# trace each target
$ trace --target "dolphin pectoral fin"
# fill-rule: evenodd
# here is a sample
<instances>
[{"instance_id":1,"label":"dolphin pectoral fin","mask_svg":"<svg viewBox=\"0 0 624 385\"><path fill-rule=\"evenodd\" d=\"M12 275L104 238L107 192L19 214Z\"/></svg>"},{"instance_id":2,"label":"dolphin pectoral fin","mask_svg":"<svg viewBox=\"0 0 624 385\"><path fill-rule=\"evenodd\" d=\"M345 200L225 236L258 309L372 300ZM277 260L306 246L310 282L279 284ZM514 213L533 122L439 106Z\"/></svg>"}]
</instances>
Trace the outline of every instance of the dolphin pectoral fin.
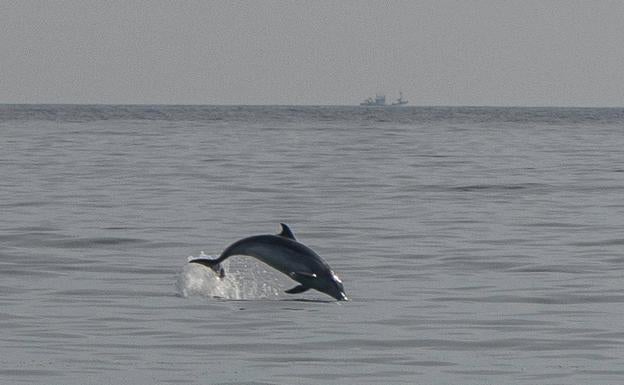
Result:
<instances>
[{"instance_id":1,"label":"dolphin pectoral fin","mask_svg":"<svg viewBox=\"0 0 624 385\"><path fill-rule=\"evenodd\" d=\"M277 235L293 240L296 240L294 235L290 228L285 224L284 223L280 223L281 228L281 232Z\"/></svg>"},{"instance_id":2,"label":"dolphin pectoral fin","mask_svg":"<svg viewBox=\"0 0 624 385\"><path fill-rule=\"evenodd\" d=\"M299 285L291 289L285 291L286 293L291 294L295 294L304 292L310 289L309 287L305 287L304 285Z\"/></svg>"},{"instance_id":3,"label":"dolphin pectoral fin","mask_svg":"<svg viewBox=\"0 0 624 385\"><path fill-rule=\"evenodd\" d=\"M296 280L297 278L297 276L309 279L312 279L317 278L317 275L313 273L303 272L291 272L290 275L292 278Z\"/></svg>"}]
</instances>

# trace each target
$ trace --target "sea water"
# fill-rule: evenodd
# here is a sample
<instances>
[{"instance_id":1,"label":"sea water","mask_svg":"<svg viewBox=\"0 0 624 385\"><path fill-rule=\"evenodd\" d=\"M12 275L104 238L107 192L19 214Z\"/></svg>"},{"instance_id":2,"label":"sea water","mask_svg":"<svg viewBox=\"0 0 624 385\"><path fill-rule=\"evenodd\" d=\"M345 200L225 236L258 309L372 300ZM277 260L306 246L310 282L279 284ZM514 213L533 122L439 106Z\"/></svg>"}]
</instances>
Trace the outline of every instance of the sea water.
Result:
<instances>
[{"instance_id":1,"label":"sea water","mask_svg":"<svg viewBox=\"0 0 624 385\"><path fill-rule=\"evenodd\" d=\"M624 375L624 109L509 108L434 108L280 107L2 105L0 115L0 384L621 384ZM189 256L217 255L231 243L245 236L278 232L280 221L290 225L298 239L318 252L342 278L350 302L337 302L316 290L291 296L283 292L297 283L250 257L233 257L226 263L227 277L220 281L210 269L186 263Z\"/></svg>"}]
</instances>

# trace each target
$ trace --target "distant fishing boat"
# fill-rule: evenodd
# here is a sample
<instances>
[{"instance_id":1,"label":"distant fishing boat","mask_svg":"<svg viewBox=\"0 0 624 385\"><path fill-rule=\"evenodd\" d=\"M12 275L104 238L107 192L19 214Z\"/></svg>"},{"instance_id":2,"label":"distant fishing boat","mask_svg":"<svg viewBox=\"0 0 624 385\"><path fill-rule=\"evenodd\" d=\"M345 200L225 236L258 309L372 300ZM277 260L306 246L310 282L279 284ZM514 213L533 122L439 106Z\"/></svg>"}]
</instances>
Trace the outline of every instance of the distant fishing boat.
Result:
<instances>
[{"instance_id":1,"label":"distant fishing boat","mask_svg":"<svg viewBox=\"0 0 624 385\"><path fill-rule=\"evenodd\" d=\"M359 106L374 106L379 107L390 106L386 102L386 96L383 94L376 94L375 98L370 97L361 102ZM408 102L403 96L402 92L400 92L400 97L396 101L391 103L391 106L399 106L407 104Z\"/></svg>"}]
</instances>

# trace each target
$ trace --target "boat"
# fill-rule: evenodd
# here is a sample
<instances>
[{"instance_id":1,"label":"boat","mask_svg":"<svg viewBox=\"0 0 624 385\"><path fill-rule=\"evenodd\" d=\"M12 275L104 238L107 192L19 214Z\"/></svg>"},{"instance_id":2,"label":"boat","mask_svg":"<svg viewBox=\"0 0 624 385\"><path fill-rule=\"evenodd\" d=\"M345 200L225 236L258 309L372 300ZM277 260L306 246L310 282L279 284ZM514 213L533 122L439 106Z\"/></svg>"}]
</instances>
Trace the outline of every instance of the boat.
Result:
<instances>
[{"instance_id":1,"label":"boat","mask_svg":"<svg viewBox=\"0 0 624 385\"><path fill-rule=\"evenodd\" d=\"M396 101L392 102L391 105L386 104L386 98L384 94L376 94L375 98L370 97L361 102L359 106L372 106L376 107L395 106L400 106L408 104L408 100L404 99L402 92L399 92L400 96Z\"/></svg>"},{"instance_id":2,"label":"boat","mask_svg":"<svg viewBox=\"0 0 624 385\"><path fill-rule=\"evenodd\" d=\"M386 106L386 100L385 95L381 94L377 94L374 99L371 97L368 98L361 103L359 104L362 106Z\"/></svg>"}]
</instances>

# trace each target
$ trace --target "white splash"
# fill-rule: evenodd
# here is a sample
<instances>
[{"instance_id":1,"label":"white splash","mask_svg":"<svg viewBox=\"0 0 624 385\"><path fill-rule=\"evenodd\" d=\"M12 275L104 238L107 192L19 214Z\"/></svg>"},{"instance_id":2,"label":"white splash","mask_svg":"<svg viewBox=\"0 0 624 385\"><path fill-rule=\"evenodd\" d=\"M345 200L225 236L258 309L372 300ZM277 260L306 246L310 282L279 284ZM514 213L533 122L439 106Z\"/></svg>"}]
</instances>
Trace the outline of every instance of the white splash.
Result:
<instances>
[{"instance_id":1,"label":"white splash","mask_svg":"<svg viewBox=\"0 0 624 385\"><path fill-rule=\"evenodd\" d=\"M213 270L197 264L185 264L177 279L176 286L178 294L183 297L198 295L207 297L237 300L277 298L283 290L279 282L280 280L276 273L267 271L264 265L250 258L230 258L221 264L227 273L222 280ZM198 257L189 256L188 260L199 258L216 258L207 255L202 251Z\"/></svg>"}]
</instances>

